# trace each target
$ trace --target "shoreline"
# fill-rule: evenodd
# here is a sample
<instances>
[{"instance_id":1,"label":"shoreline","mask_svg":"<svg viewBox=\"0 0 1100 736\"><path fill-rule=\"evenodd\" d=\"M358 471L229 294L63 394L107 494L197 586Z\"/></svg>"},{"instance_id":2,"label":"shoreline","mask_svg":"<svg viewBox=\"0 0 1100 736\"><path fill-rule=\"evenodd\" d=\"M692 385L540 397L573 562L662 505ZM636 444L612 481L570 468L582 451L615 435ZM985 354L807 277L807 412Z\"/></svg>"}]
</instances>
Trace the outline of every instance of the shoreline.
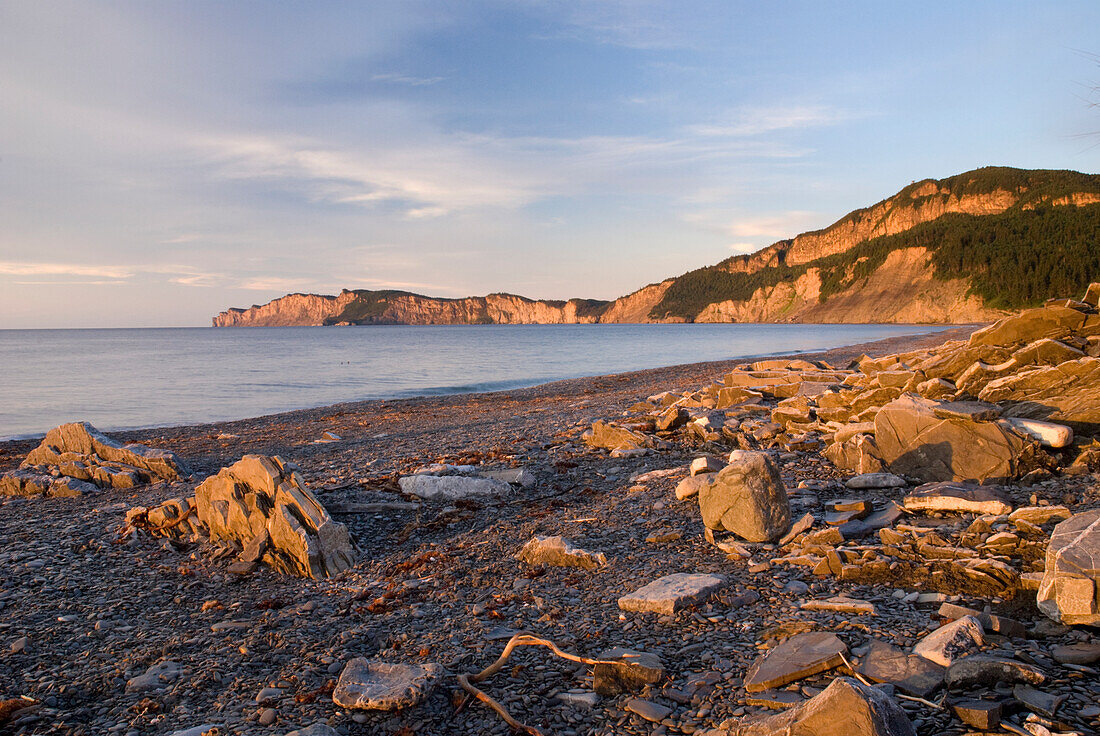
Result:
<instances>
[{"instance_id":1,"label":"shoreline","mask_svg":"<svg viewBox=\"0 0 1100 736\"><path fill-rule=\"evenodd\" d=\"M354 400L294 409L248 417L195 422L184 424L157 424L126 428L97 428L122 440L147 443L159 433L179 434L191 430L198 431L216 427L231 427L259 422L288 420L295 416L308 420L311 414L328 411L368 411L372 406L402 402L454 401L467 397L492 396L534 391L572 390L574 382L598 382L604 379L622 380L626 376L649 382L668 375L666 383L682 375L692 376L694 380L705 380L746 362L778 358L814 358L833 363L850 361L861 354L881 355L937 345L947 340L964 339L983 324L952 325L934 332L892 337L810 352L784 352L742 356L724 360L677 364L617 373L573 377L486 391L465 391L397 397ZM38 444L48 429L38 433L0 437L0 470L5 469L4 458L6 450L18 453L24 445L32 447ZM707 369L715 372L705 378L700 378ZM69 421L82 421L78 416Z\"/></svg>"}]
</instances>

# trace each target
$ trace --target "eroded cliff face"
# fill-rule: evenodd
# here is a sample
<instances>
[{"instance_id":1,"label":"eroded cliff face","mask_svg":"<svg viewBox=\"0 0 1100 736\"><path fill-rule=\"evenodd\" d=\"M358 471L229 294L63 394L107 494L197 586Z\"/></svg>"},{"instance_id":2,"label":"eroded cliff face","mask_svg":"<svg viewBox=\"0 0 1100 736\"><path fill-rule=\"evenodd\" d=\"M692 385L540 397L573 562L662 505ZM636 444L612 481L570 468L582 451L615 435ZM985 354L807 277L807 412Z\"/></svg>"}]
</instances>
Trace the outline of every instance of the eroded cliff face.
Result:
<instances>
[{"instance_id":1,"label":"eroded cliff face","mask_svg":"<svg viewBox=\"0 0 1100 736\"><path fill-rule=\"evenodd\" d=\"M1020 193L1006 190L995 190L986 194L957 196L934 182L927 182L916 189L896 195L872 207L855 211L845 218L824 230L799 235L792 240L786 252L786 264L801 265L829 255L844 252L869 239L903 232L919 224L930 221L951 213L974 215L1001 214L1020 201Z\"/></svg>"},{"instance_id":2,"label":"eroded cliff face","mask_svg":"<svg viewBox=\"0 0 1100 736\"><path fill-rule=\"evenodd\" d=\"M923 248L905 248L891 252L880 267L867 278L854 284L848 289L820 301L821 281L818 269L812 268L796 280L757 290L748 301L728 301L711 304L698 315L696 322L782 322L827 323L973 323L997 320L1006 313L985 307L981 299L968 293L968 283L963 278L944 281L934 279L929 252Z\"/></svg>"},{"instance_id":3,"label":"eroded cliff face","mask_svg":"<svg viewBox=\"0 0 1100 736\"><path fill-rule=\"evenodd\" d=\"M254 305L247 309L231 308L218 314L213 319L213 327L252 326L316 326L324 324L325 320L340 313L354 298L354 292L344 290L337 296L295 293L280 298L263 305Z\"/></svg>"},{"instance_id":4,"label":"eroded cliff face","mask_svg":"<svg viewBox=\"0 0 1100 736\"><path fill-rule=\"evenodd\" d=\"M641 323L655 321L649 318L649 313L656 304L660 302L668 288L674 283L675 279L668 279L657 284L651 284L633 293L615 300L600 317L599 322L604 323Z\"/></svg>"},{"instance_id":5,"label":"eroded cliff face","mask_svg":"<svg viewBox=\"0 0 1100 736\"><path fill-rule=\"evenodd\" d=\"M402 295L387 299L388 304L382 314L381 321L411 325L492 323L499 324L547 324L592 323L598 320L595 316L578 315L579 303L574 300L562 304L528 299L519 296L506 294L492 294L485 297L474 297L453 300L439 299L414 295Z\"/></svg>"}]
</instances>

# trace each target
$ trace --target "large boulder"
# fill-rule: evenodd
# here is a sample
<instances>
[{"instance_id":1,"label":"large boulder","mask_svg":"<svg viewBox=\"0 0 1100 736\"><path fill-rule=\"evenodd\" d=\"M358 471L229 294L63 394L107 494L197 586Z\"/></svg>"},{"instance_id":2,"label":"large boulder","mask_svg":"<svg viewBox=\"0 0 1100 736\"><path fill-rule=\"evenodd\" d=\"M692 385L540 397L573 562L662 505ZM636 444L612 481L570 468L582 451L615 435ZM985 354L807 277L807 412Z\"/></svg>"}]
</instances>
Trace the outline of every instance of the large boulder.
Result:
<instances>
[{"instance_id":1,"label":"large boulder","mask_svg":"<svg viewBox=\"0 0 1100 736\"><path fill-rule=\"evenodd\" d=\"M1062 306L1051 306L1027 310L1006 317L987 327L972 333L969 339L969 346L974 347L984 345L1009 346L1021 343L1029 343L1042 338L1056 338L1079 329L1084 325L1087 315L1078 310Z\"/></svg>"},{"instance_id":2,"label":"large boulder","mask_svg":"<svg viewBox=\"0 0 1100 736\"><path fill-rule=\"evenodd\" d=\"M916 477L924 481L971 480L1007 480L1017 476L1021 457L1032 442L1005 423L973 420L946 415L938 416L939 403L915 395L907 394L889 403L880 410L875 419L875 440L882 458L892 472Z\"/></svg>"},{"instance_id":3,"label":"large boulder","mask_svg":"<svg viewBox=\"0 0 1100 736\"><path fill-rule=\"evenodd\" d=\"M1052 366L1047 366L1002 377L989 382L979 394L981 400L1005 404L1004 415L1044 420L1066 424L1081 432L1092 434L1100 430L1100 358L1085 357Z\"/></svg>"},{"instance_id":4,"label":"large boulder","mask_svg":"<svg viewBox=\"0 0 1100 736\"><path fill-rule=\"evenodd\" d=\"M348 568L355 562L356 550L344 525L333 520L323 505L306 487L296 466L278 457L247 455L235 464L208 478L196 488L195 496L187 499L172 499L153 509L134 508L126 516L131 526L148 530L155 535L184 540L208 540L222 543L241 551L241 561L253 565L263 563L282 573L314 578L328 577Z\"/></svg>"},{"instance_id":5,"label":"large boulder","mask_svg":"<svg viewBox=\"0 0 1100 736\"><path fill-rule=\"evenodd\" d=\"M1098 609L1100 574L1100 508L1072 516L1055 527L1047 547L1044 575L1037 596L1037 607L1049 617L1061 623L1070 625L1079 624L1100 626L1100 613Z\"/></svg>"},{"instance_id":6,"label":"large boulder","mask_svg":"<svg viewBox=\"0 0 1100 736\"><path fill-rule=\"evenodd\" d=\"M750 542L772 542L783 536L791 526L790 508L786 491L775 464L767 453L737 450L730 453L729 464L714 477L713 482L699 489L699 505L703 521L708 529L729 531Z\"/></svg>"},{"instance_id":7,"label":"large boulder","mask_svg":"<svg viewBox=\"0 0 1100 736\"><path fill-rule=\"evenodd\" d=\"M76 422L59 426L49 431L39 446L28 454L21 467L44 465L61 467L73 463L82 463L86 465L98 465L115 464L138 470L142 476L142 480L175 480L187 473L183 464L174 453L137 444L124 445L100 432L87 422Z\"/></svg>"},{"instance_id":8,"label":"large boulder","mask_svg":"<svg viewBox=\"0 0 1100 736\"><path fill-rule=\"evenodd\" d=\"M915 736L915 729L902 708L880 689L862 684L853 678L839 677L818 695L792 708L777 714L723 722L718 729L704 732L704 736Z\"/></svg>"}]
</instances>

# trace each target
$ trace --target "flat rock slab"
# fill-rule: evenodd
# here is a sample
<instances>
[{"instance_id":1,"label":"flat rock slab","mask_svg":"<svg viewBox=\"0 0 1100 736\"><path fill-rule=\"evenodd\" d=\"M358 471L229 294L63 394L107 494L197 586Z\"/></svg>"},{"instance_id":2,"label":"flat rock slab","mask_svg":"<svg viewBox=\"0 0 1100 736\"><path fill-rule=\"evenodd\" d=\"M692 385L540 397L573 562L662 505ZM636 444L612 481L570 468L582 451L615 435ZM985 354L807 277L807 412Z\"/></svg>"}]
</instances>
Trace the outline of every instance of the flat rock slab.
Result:
<instances>
[{"instance_id":1,"label":"flat rock slab","mask_svg":"<svg viewBox=\"0 0 1100 736\"><path fill-rule=\"evenodd\" d=\"M870 602L842 597L834 597L829 599L808 601L800 605L801 610L816 611L827 611L867 615L877 615L877 610L874 604Z\"/></svg>"},{"instance_id":2,"label":"flat rock slab","mask_svg":"<svg viewBox=\"0 0 1100 736\"><path fill-rule=\"evenodd\" d=\"M625 705L625 709L651 722L659 722L668 717L673 712L670 708L645 700L638 698L630 698Z\"/></svg>"},{"instance_id":3,"label":"flat rock slab","mask_svg":"<svg viewBox=\"0 0 1100 736\"><path fill-rule=\"evenodd\" d=\"M441 500L450 501L472 497L501 496L510 494L512 490L508 483L490 478L463 476L459 475L439 476L420 474L400 478L398 482L402 491L426 500Z\"/></svg>"},{"instance_id":4,"label":"flat rock slab","mask_svg":"<svg viewBox=\"0 0 1100 736\"><path fill-rule=\"evenodd\" d=\"M945 671L944 667L918 655L908 654L903 650L880 640L872 640L868 651L859 664L857 671L866 678L879 683L888 683L905 693L918 697L926 697L943 685Z\"/></svg>"},{"instance_id":5,"label":"flat rock slab","mask_svg":"<svg viewBox=\"0 0 1100 736\"><path fill-rule=\"evenodd\" d=\"M1100 642L1091 642L1087 643L1078 643L1060 646L1053 649L1052 656L1057 662L1065 664L1088 665L1100 662Z\"/></svg>"},{"instance_id":6,"label":"flat rock slab","mask_svg":"<svg viewBox=\"0 0 1100 736\"><path fill-rule=\"evenodd\" d=\"M443 668L437 664L414 665L389 663L361 658L356 658L348 662L341 674L332 696L335 704L345 708L390 711L401 710L418 704L432 691L443 673Z\"/></svg>"},{"instance_id":7,"label":"flat rock slab","mask_svg":"<svg viewBox=\"0 0 1100 736\"><path fill-rule=\"evenodd\" d=\"M771 688L781 687L797 680L837 667L843 663L842 655L847 652L847 646L834 634L827 632L810 632L793 636L777 646L752 665L745 677L744 687L747 692L758 692Z\"/></svg>"},{"instance_id":8,"label":"flat rock slab","mask_svg":"<svg viewBox=\"0 0 1100 736\"><path fill-rule=\"evenodd\" d=\"M644 612L652 612L671 616L677 611L696 604L705 600L718 590L726 586L728 580L724 575L693 573L675 573L655 580L632 593L618 599L618 605L623 611Z\"/></svg>"},{"instance_id":9,"label":"flat rock slab","mask_svg":"<svg viewBox=\"0 0 1100 736\"><path fill-rule=\"evenodd\" d=\"M899 476L891 473L865 473L852 477L846 481L846 486L851 489L867 489L898 488L906 486L906 481Z\"/></svg>"},{"instance_id":10,"label":"flat rock slab","mask_svg":"<svg viewBox=\"0 0 1100 736\"><path fill-rule=\"evenodd\" d=\"M600 653L597 658L601 662L593 666L593 689L598 695L613 696L623 692L637 691L648 685L659 683L664 677L665 671L660 658L654 654L617 647Z\"/></svg>"},{"instance_id":11,"label":"flat rock slab","mask_svg":"<svg viewBox=\"0 0 1100 736\"><path fill-rule=\"evenodd\" d=\"M810 699L779 714L723 722L718 729L702 732L702 736L915 736L916 732L907 715L894 700L877 688L867 686L849 677L838 677L822 692Z\"/></svg>"},{"instance_id":12,"label":"flat rock slab","mask_svg":"<svg viewBox=\"0 0 1100 736\"><path fill-rule=\"evenodd\" d=\"M1042 684L1046 678L1045 674L1037 668L1019 661L985 654L975 654L955 660L945 674L945 684L950 689L965 689L977 685L992 686L999 682L1031 684Z\"/></svg>"},{"instance_id":13,"label":"flat rock slab","mask_svg":"<svg viewBox=\"0 0 1100 736\"><path fill-rule=\"evenodd\" d=\"M944 512L1001 515L1009 514L1013 507L1003 495L989 487L955 482L934 482L921 485L903 499L903 510L910 512Z\"/></svg>"}]
</instances>

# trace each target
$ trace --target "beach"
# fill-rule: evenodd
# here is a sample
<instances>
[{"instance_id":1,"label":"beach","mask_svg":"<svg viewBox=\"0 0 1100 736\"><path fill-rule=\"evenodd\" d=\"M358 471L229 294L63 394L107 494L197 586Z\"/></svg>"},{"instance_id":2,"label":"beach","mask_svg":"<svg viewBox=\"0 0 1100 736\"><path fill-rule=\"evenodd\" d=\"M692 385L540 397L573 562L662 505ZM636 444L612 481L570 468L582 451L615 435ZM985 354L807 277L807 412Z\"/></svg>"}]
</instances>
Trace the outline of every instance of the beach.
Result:
<instances>
[{"instance_id":1,"label":"beach","mask_svg":"<svg viewBox=\"0 0 1100 736\"><path fill-rule=\"evenodd\" d=\"M665 390L686 391L712 382L740 362L730 360L563 381L519 390L354 403L229 422L116 433L117 439L175 451L194 472L187 480L69 498L5 498L1 501L0 682L8 693L34 697L40 707L19 720L13 733L157 735L217 724L220 733L284 733L321 721L346 734L506 734L510 727L480 702L464 702L451 675L421 705L403 712L349 711L333 704L331 692L347 661L357 657L442 665L451 674L476 672L492 663L515 631L530 631L584 657L619 646L660 655L667 677L641 694L661 708L641 716L626 697L591 698L592 670L530 646L483 687L523 722L557 734L692 733L766 707L744 704L743 677L770 639L790 623L836 632L854 647L873 636L908 647L933 628L936 606L903 601L893 587L808 576L799 568L732 561L704 541L698 506L672 495L696 453L681 444L638 457L613 458L584 446L580 434L598 419L615 419L634 403ZM198 546L139 534L121 534L127 510L190 494L200 480L250 453L280 456L298 465L309 488L354 537L362 555L355 567L327 580L281 576L264 567L240 577ZM429 463L527 469L536 482L504 498L422 503L398 493L397 478ZM722 594L695 608L661 616L624 615L615 600L657 577L680 572L720 574L729 580ZM514 556L535 535L561 536L606 555L608 563L596 570L526 565ZM840 367L857 358L915 350L968 336L971 326L932 335L898 338L805 356ZM815 451L784 454L781 470L786 488L839 489L845 476ZM1092 493L1092 475L1037 488L1008 488L1016 505ZM902 702L920 734L965 733L947 711ZM874 616L799 610L801 601L841 594L874 605ZM0 472L13 470L38 441L0 443ZM146 693L127 683L165 662L162 686ZM1056 687L1073 699L1095 698L1096 686L1076 679ZM830 681L827 674L803 679L789 690L809 698ZM861 496L878 504L898 491L871 490Z\"/></svg>"}]
</instances>

